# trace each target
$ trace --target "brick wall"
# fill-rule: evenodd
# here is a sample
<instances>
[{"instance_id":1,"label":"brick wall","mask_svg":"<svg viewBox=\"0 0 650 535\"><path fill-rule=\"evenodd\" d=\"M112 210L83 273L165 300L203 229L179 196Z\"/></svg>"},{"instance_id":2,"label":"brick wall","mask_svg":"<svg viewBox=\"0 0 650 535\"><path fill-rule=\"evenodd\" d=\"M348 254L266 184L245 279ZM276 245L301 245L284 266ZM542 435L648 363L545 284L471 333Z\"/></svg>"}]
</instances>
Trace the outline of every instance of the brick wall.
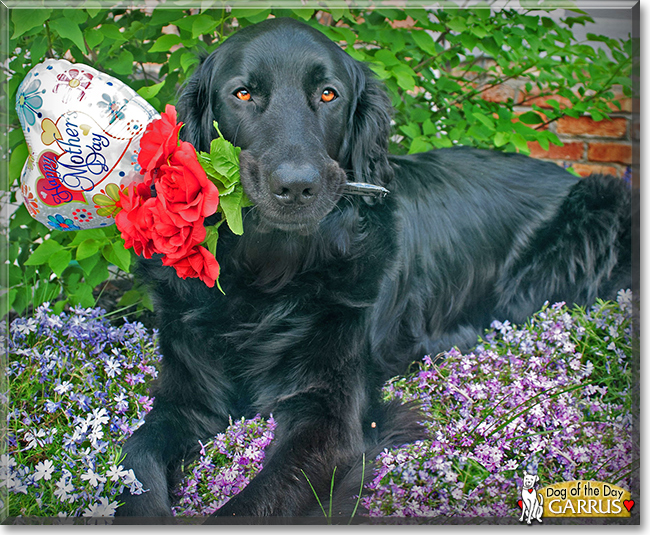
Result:
<instances>
[{"instance_id":1,"label":"brick wall","mask_svg":"<svg viewBox=\"0 0 650 535\"><path fill-rule=\"evenodd\" d=\"M593 173L605 173L628 178L632 162L632 140L638 138L638 132L634 132L635 124L632 119L632 102L630 98L625 98L620 90L615 88L614 92L621 105L621 109L613 105L610 120L594 121L589 115L576 118L564 117L550 124L546 128L555 133L565 145L561 147L551 144L546 151L536 142L528 142L532 157L552 161L564 167L571 167L583 177ZM486 93L482 96L488 101L503 102L511 98L516 102L515 112L519 114L532 110L532 105L550 109L546 101L551 98L566 106L566 100L561 97L538 97L526 94L522 82L514 81Z\"/></svg>"},{"instance_id":2,"label":"brick wall","mask_svg":"<svg viewBox=\"0 0 650 535\"><path fill-rule=\"evenodd\" d=\"M583 177L593 173L604 173L631 180L633 159L632 143L639 144L639 129L638 112L633 119L632 110L632 100L623 96L619 88L614 88L615 97L621 103L621 108L612 105L612 112L609 120L595 121L588 116L576 118L566 117L550 124L546 128L555 133L565 145L561 147L551 144L546 152L537 142L528 142L532 157L552 161L564 167L571 167ZM507 102L510 98L516 103L515 112L519 114L531 111L533 103L542 108L551 108L545 101L551 98L559 102L561 106L566 106L569 102L562 97L543 97L525 93L523 81L509 80L505 83L482 92L483 99L494 102ZM409 16L403 21L394 21L390 24L396 28L413 29L417 23ZM483 67L487 68L490 60L483 60ZM456 69L459 73L463 70L462 66Z\"/></svg>"}]
</instances>

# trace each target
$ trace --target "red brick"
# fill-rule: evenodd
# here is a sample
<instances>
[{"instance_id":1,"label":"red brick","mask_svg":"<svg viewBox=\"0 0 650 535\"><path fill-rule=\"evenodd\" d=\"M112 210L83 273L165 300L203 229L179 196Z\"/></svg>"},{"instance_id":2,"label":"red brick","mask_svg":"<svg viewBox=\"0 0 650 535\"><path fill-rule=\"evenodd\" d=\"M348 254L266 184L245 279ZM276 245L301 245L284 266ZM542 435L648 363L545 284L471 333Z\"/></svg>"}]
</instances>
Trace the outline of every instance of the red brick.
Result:
<instances>
[{"instance_id":1,"label":"red brick","mask_svg":"<svg viewBox=\"0 0 650 535\"><path fill-rule=\"evenodd\" d=\"M560 147L552 144L549 145L549 149L545 150L540 146L538 142L528 142L528 146L531 150L530 157L539 158L565 160L578 160L582 159L584 151L584 144L581 142L576 142L564 143L564 146Z\"/></svg>"},{"instance_id":2,"label":"red brick","mask_svg":"<svg viewBox=\"0 0 650 535\"><path fill-rule=\"evenodd\" d=\"M620 87L616 87L612 90L614 94L614 99L619 101L621 106L620 110L615 104L611 103L610 102L609 106L613 111L632 112L632 99L624 96Z\"/></svg>"},{"instance_id":3,"label":"red brick","mask_svg":"<svg viewBox=\"0 0 650 535\"><path fill-rule=\"evenodd\" d=\"M630 144L612 143L589 143L588 150L588 160L590 161L628 164L632 164L632 148Z\"/></svg>"},{"instance_id":4,"label":"red brick","mask_svg":"<svg viewBox=\"0 0 650 535\"><path fill-rule=\"evenodd\" d=\"M603 174L608 174L619 177L620 175L616 167L611 166L597 165L589 164L575 163L570 166L579 174L584 177L594 173Z\"/></svg>"},{"instance_id":5,"label":"red brick","mask_svg":"<svg viewBox=\"0 0 650 535\"><path fill-rule=\"evenodd\" d=\"M524 95L523 102L527 105L531 106L534 104L542 108L550 109L554 107L547 103L548 100L554 100L559 103L561 109L571 106L571 101L564 97L558 95L554 95L537 97L532 97L532 99L530 95Z\"/></svg>"},{"instance_id":6,"label":"red brick","mask_svg":"<svg viewBox=\"0 0 650 535\"><path fill-rule=\"evenodd\" d=\"M509 100L514 100L515 96L515 89L512 87L504 84L500 84L485 90L481 92L481 96L485 101L490 102L506 102Z\"/></svg>"},{"instance_id":7,"label":"red brick","mask_svg":"<svg viewBox=\"0 0 650 535\"><path fill-rule=\"evenodd\" d=\"M394 28L413 29L416 25L415 21L408 14L405 20L399 20L389 21L389 24Z\"/></svg>"},{"instance_id":8,"label":"red brick","mask_svg":"<svg viewBox=\"0 0 650 535\"><path fill-rule=\"evenodd\" d=\"M627 119L623 118L615 118L596 121L589 117L584 116L576 118L567 116L560 118L557 122L557 134L582 135L588 135L615 138L620 138L624 137L627 131Z\"/></svg>"}]
</instances>

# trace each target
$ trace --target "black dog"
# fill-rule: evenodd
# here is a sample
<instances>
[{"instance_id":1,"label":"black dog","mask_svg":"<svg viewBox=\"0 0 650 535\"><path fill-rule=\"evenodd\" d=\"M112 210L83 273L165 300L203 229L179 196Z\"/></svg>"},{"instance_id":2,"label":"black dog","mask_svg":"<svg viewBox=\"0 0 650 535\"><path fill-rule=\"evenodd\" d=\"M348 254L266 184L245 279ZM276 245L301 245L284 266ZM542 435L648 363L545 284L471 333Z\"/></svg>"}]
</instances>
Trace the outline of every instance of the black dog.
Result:
<instances>
[{"instance_id":1,"label":"black dog","mask_svg":"<svg viewBox=\"0 0 650 535\"><path fill-rule=\"evenodd\" d=\"M240 30L203 62L185 88L179 103L183 138L207 152L216 119L225 137L241 147L242 184L254 205L245 216L245 233L239 238L222 227L218 251L224 295L195 279L183 281L157 261L144 263L144 275L152 282L164 358L153 409L125 447L126 461L149 491L139 496L124 495L119 514L142 516L170 515L171 491L180 462L196 453L198 441L223 430L231 416L275 415L277 432L260 475L217 512L228 516L299 516L320 514L303 469L319 495L326 499L335 466L336 514L349 514L360 483L362 453L370 461L381 449L421 438L420 415L406 406L381 404L380 387L388 377L404 373L411 362L456 346L467 350L494 318L522 322L547 300L589 304L596 296L609 297L631 284L631 210L629 189L615 177L595 176L580 180L555 165L519 156L460 147L401 157L387 154L390 125L390 101L370 71L313 28L292 20L274 19ZM385 186L391 192L384 200L343 194L348 180Z\"/></svg>"}]
</instances>

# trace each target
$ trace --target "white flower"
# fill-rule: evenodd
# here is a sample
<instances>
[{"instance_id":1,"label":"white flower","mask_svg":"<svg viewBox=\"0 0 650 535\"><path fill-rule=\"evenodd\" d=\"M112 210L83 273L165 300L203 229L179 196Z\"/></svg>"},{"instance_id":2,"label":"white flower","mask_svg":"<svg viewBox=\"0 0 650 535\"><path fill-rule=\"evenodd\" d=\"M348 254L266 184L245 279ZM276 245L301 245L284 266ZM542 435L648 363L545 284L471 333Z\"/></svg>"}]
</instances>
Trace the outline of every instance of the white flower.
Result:
<instances>
[{"instance_id":1,"label":"white flower","mask_svg":"<svg viewBox=\"0 0 650 535\"><path fill-rule=\"evenodd\" d=\"M141 482L137 479L133 470L129 469L123 477L123 483L129 487L131 494L136 495L142 494L144 492L148 492L148 490L144 490Z\"/></svg>"},{"instance_id":2,"label":"white flower","mask_svg":"<svg viewBox=\"0 0 650 535\"><path fill-rule=\"evenodd\" d=\"M36 481L43 479L48 482L51 478L54 468L52 461L46 459L46 460L38 463L35 468L36 472L35 471L34 477Z\"/></svg>"},{"instance_id":3,"label":"white flower","mask_svg":"<svg viewBox=\"0 0 650 535\"><path fill-rule=\"evenodd\" d=\"M83 512L83 516L88 517L110 517L114 516L117 506L117 502L108 502L108 498L102 497L99 503L88 506Z\"/></svg>"},{"instance_id":4,"label":"white flower","mask_svg":"<svg viewBox=\"0 0 650 535\"><path fill-rule=\"evenodd\" d=\"M107 471L106 475L110 477L111 481L117 481L125 477L129 473L122 468L125 468L121 465L118 466L113 466Z\"/></svg>"},{"instance_id":5,"label":"white flower","mask_svg":"<svg viewBox=\"0 0 650 535\"><path fill-rule=\"evenodd\" d=\"M97 427L105 424L109 422L109 417L108 413L105 408L97 408L93 410L92 417L89 417L89 422L93 427Z\"/></svg>"},{"instance_id":6,"label":"white flower","mask_svg":"<svg viewBox=\"0 0 650 535\"><path fill-rule=\"evenodd\" d=\"M36 332L38 324L34 318L29 318L24 322L17 322L11 326L13 331L15 330L22 334L26 336L31 332Z\"/></svg>"},{"instance_id":7,"label":"white flower","mask_svg":"<svg viewBox=\"0 0 650 535\"><path fill-rule=\"evenodd\" d=\"M67 392L71 389L73 385L69 381L65 381L55 387L54 391L59 394L63 394Z\"/></svg>"},{"instance_id":8,"label":"white flower","mask_svg":"<svg viewBox=\"0 0 650 535\"><path fill-rule=\"evenodd\" d=\"M64 475L56 484L57 488L53 493L63 502L67 501L71 504L74 500L74 496L70 493L75 489L69 480L68 480L70 473L64 470Z\"/></svg>"},{"instance_id":9,"label":"white flower","mask_svg":"<svg viewBox=\"0 0 650 535\"><path fill-rule=\"evenodd\" d=\"M623 311L626 311L630 306L632 301L633 295L630 289L625 290L619 290L617 296L617 300Z\"/></svg>"},{"instance_id":10,"label":"white flower","mask_svg":"<svg viewBox=\"0 0 650 535\"><path fill-rule=\"evenodd\" d=\"M120 364L111 358L105 364L105 371L108 377L112 378L119 374L121 371Z\"/></svg>"},{"instance_id":11,"label":"white flower","mask_svg":"<svg viewBox=\"0 0 650 535\"><path fill-rule=\"evenodd\" d=\"M102 482L102 483L106 481L106 478L100 475L95 473L90 467L86 473L81 475L81 479L88 481L93 487L97 487L98 483Z\"/></svg>"}]
</instances>

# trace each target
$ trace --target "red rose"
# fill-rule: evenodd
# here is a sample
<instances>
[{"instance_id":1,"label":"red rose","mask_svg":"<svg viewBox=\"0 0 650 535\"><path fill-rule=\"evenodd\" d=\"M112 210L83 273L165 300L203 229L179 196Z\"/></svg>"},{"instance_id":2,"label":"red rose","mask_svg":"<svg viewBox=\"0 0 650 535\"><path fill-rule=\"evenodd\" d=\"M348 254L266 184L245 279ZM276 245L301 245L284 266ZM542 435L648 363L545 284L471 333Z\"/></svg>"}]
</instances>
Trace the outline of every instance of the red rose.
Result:
<instances>
[{"instance_id":1,"label":"red rose","mask_svg":"<svg viewBox=\"0 0 650 535\"><path fill-rule=\"evenodd\" d=\"M171 154L168 163L161 166L155 183L156 190L158 197L167 210L177 214L188 222L194 222L206 217L215 213L218 205L219 199L218 188L208 179L204 170L198 161L194 147L189 142L182 142Z\"/></svg>"},{"instance_id":2,"label":"red rose","mask_svg":"<svg viewBox=\"0 0 650 535\"><path fill-rule=\"evenodd\" d=\"M145 176L145 183L150 184L155 175L154 171L167 162L170 155L178 145L178 139L179 131L183 123L177 124L176 108L167 104L165 112L162 113L160 119L154 121L148 125L140 141L140 151L138 155L138 162L142 168L142 172Z\"/></svg>"},{"instance_id":3,"label":"red rose","mask_svg":"<svg viewBox=\"0 0 650 535\"><path fill-rule=\"evenodd\" d=\"M151 196L151 191L148 185L141 183L139 184L131 183L128 187L120 192L120 199L116 203L120 210L115 217L116 225L124 240L126 248L133 248L136 254L143 256L150 259L153 252L151 239L148 228L140 226L140 213L146 203L151 203L156 201Z\"/></svg>"},{"instance_id":4,"label":"red rose","mask_svg":"<svg viewBox=\"0 0 650 535\"><path fill-rule=\"evenodd\" d=\"M157 197L155 203L150 206L143 207L139 224L144 228L149 228L155 252L165 255L170 259L183 257L188 254L193 247L199 244L205 239L206 233L202 218L194 222L187 222L177 214L167 211Z\"/></svg>"},{"instance_id":5,"label":"red rose","mask_svg":"<svg viewBox=\"0 0 650 535\"><path fill-rule=\"evenodd\" d=\"M179 259L163 258L163 264L174 267L178 276L184 279L197 277L205 283L209 287L214 287L216 281L219 275L219 265L214 256L203 246L199 246L194 248L184 257Z\"/></svg>"}]
</instances>

